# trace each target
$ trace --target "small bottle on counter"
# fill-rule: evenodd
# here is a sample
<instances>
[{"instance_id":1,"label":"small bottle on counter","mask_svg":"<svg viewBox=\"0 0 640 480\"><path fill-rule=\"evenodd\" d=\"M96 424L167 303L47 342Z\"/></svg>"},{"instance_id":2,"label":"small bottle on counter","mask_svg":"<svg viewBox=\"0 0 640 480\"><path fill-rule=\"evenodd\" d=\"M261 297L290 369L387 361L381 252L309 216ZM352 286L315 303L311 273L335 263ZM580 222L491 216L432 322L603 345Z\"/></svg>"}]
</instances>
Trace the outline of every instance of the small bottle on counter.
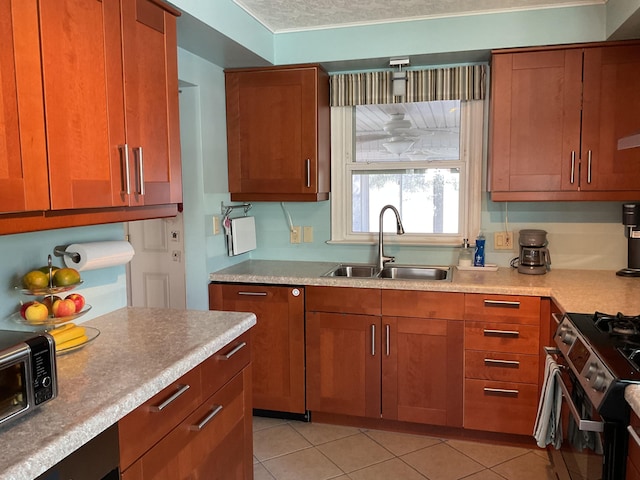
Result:
<instances>
[{"instance_id":1,"label":"small bottle on counter","mask_svg":"<svg viewBox=\"0 0 640 480\"><path fill-rule=\"evenodd\" d=\"M463 266L467 267L473 265L473 252L470 246L467 238L464 238L462 248L459 254L458 263L459 266Z\"/></svg>"},{"instance_id":2,"label":"small bottle on counter","mask_svg":"<svg viewBox=\"0 0 640 480\"><path fill-rule=\"evenodd\" d=\"M476 239L474 259L474 266L479 267L484 267L485 259L485 239L484 235L482 231L480 231Z\"/></svg>"}]
</instances>

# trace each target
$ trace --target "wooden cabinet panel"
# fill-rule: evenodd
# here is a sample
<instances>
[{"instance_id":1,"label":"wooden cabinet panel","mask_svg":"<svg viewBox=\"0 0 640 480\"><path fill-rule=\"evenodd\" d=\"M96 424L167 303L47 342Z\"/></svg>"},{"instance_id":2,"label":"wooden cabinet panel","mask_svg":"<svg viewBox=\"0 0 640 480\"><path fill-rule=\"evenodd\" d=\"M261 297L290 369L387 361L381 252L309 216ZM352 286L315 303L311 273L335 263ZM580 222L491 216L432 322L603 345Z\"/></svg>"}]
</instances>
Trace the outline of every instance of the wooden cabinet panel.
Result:
<instances>
[{"instance_id":1,"label":"wooden cabinet panel","mask_svg":"<svg viewBox=\"0 0 640 480\"><path fill-rule=\"evenodd\" d=\"M524 324L539 325L540 321L541 301L539 297L503 295L476 294L466 294L464 297L465 313L464 318L470 320L483 320L491 322L521 323Z\"/></svg>"},{"instance_id":2,"label":"wooden cabinet panel","mask_svg":"<svg viewBox=\"0 0 640 480\"><path fill-rule=\"evenodd\" d=\"M49 203L44 114L42 102L42 81L40 73L40 50L38 28L38 14L36 1L14 0L0 0L0 213L49 209Z\"/></svg>"},{"instance_id":3,"label":"wooden cabinet panel","mask_svg":"<svg viewBox=\"0 0 640 480\"><path fill-rule=\"evenodd\" d=\"M256 316L257 322L253 329L253 347L251 352L253 365L253 400L254 408L258 409L297 413L305 413L305 380L304 313L305 293L302 287L263 286L259 285L210 284L210 309L215 310L253 312Z\"/></svg>"},{"instance_id":4,"label":"wooden cabinet panel","mask_svg":"<svg viewBox=\"0 0 640 480\"><path fill-rule=\"evenodd\" d=\"M382 417L389 419L435 425L462 427L462 419L463 337L463 322L438 319L416 318L383 317L383 328L386 339L382 355Z\"/></svg>"},{"instance_id":5,"label":"wooden cabinet panel","mask_svg":"<svg viewBox=\"0 0 640 480\"><path fill-rule=\"evenodd\" d=\"M539 357L535 355L467 350L465 353L465 377L471 378L536 384L538 382L539 366Z\"/></svg>"},{"instance_id":6,"label":"wooden cabinet panel","mask_svg":"<svg viewBox=\"0 0 640 480\"><path fill-rule=\"evenodd\" d=\"M317 311L341 313L350 313L368 315L380 315L381 311L381 291L377 289L343 288L331 287L319 287L311 286L306 288L306 311Z\"/></svg>"},{"instance_id":7,"label":"wooden cabinet panel","mask_svg":"<svg viewBox=\"0 0 640 480\"><path fill-rule=\"evenodd\" d=\"M330 155L329 83L327 74L317 65L298 65L294 66L231 70L225 71L226 84L227 128L229 175L229 189L232 200L247 201L310 201L327 200L330 187L329 169Z\"/></svg>"},{"instance_id":8,"label":"wooden cabinet panel","mask_svg":"<svg viewBox=\"0 0 640 480\"><path fill-rule=\"evenodd\" d=\"M402 316L447 319L459 319L463 318L464 310L464 294L460 293L429 292L419 291L388 290L382 290L382 314L392 316Z\"/></svg>"},{"instance_id":9,"label":"wooden cabinet panel","mask_svg":"<svg viewBox=\"0 0 640 480\"><path fill-rule=\"evenodd\" d=\"M471 322L467 321L465 324L465 349L470 350L482 350L500 352L524 353L528 354L537 355L539 346L539 327L528 325L499 323L477 322Z\"/></svg>"},{"instance_id":10,"label":"wooden cabinet panel","mask_svg":"<svg viewBox=\"0 0 640 480\"><path fill-rule=\"evenodd\" d=\"M307 405L310 410L365 417L380 418L380 396L381 392L380 359L381 339L380 318L374 316L307 312L306 325L307 365Z\"/></svg>"},{"instance_id":11,"label":"wooden cabinet panel","mask_svg":"<svg viewBox=\"0 0 640 480\"><path fill-rule=\"evenodd\" d=\"M472 379L466 378L465 383L464 418L464 427L470 429L526 435L532 434L537 409L538 395L537 385L525 384L516 384L505 382Z\"/></svg>"}]
</instances>

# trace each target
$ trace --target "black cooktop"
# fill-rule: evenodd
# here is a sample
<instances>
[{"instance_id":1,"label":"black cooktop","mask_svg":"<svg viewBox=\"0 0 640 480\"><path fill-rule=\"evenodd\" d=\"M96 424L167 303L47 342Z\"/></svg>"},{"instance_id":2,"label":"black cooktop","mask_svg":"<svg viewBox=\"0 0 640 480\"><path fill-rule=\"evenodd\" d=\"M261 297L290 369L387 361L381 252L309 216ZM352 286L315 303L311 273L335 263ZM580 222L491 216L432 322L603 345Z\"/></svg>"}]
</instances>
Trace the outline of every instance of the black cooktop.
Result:
<instances>
[{"instance_id":1,"label":"black cooktop","mask_svg":"<svg viewBox=\"0 0 640 480\"><path fill-rule=\"evenodd\" d=\"M567 316L590 344L594 351L607 366L618 380L633 383L640 382L640 316L631 317L618 314L613 315L597 312L593 314L568 313Z\"/></svg>"}]
</instances>

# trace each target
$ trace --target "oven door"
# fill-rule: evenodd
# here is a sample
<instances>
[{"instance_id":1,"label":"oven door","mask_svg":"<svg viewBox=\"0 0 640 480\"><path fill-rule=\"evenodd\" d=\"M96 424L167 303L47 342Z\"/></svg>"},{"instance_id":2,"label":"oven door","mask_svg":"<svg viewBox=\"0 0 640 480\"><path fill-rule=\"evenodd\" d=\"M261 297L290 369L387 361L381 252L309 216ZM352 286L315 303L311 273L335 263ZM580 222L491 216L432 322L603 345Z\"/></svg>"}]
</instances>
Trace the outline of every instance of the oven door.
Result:
<instances>
[{"instance_id":1,"label":"oven door","mask_svg":"<svg viewBox=\"0 0 640 480\"><path fill-rule=\"evenodd\" d=\"M617 423L605 421L594 408L583 389L569 368L564 363L563 358L556 349L546 352L556 354L558 363L561 367L557 375L563 398L561 413L563 440L561 448L557 450L551 447L548 451L556 474L559 480L612 480L623 479L625 470L624 461L620 462L620 456L626 453L626 445L621 445L624 426Z\"/></svg>"}]
</instances>

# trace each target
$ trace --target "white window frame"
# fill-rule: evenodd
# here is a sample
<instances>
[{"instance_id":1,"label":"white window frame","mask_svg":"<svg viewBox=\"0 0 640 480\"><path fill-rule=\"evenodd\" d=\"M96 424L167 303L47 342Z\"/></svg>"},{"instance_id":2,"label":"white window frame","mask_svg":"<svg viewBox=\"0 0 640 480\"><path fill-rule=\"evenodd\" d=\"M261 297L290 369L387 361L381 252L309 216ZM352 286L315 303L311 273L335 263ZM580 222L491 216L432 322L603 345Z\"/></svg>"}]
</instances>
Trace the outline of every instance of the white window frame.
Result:
<instances>
[{"instance_id":1,"label":"white window frame","mask_svg":"<svg viewBox=\"0 0 640 480\"><path fill-rule=\"evenodd\" d=\"M460 167L460 234L416 234L394 235L389 237L389 243L409 245L431 245L456 246L461 244L464 238L475 238L480 230L481 220L483 146L485 118L485 101L481 100L461 101L460 138L460 161L425 162L429 168L445 168ZM378 232L363 233L351 231L352 202L351 176L355 165L354 119L356 109L351 106L331 108L331 239L328 243L373 244L377 242ZM416 162L398 162L393 165L402 168L418 168L426 166ZM376 169L375 163L368 163L365 167L369 170ZM384 165L383 169L388 170L388 164Z\"/></svg>"}]
</instances>

